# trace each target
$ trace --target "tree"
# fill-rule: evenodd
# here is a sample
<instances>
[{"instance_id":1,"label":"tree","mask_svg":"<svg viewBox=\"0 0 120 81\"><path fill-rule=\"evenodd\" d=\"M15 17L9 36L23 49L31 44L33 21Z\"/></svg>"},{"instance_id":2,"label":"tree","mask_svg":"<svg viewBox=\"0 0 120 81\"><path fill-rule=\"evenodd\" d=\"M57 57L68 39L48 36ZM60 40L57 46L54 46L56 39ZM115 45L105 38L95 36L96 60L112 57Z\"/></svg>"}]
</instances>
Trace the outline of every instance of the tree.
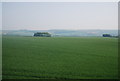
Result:
<instances>
[{"instance_id":1,"label":"tree","mask_svg":"<svg viewBox=\"0 0 120 81\"><path fill-rule=\"evenodd\" d=\"M35 35L33 36L40 37L51 37L51 34L47 32L38 32L33 34Z\"/></svg>"},{"instance_id":2,"label":"tree","mask_svg":"<svg viewBox=\"0 0 120 81\"><path fill-rule=\"evenodd\" d=\"M109 34L103 34L103 37L111 37L111 35Z\"/></svg>"}]
</instances>

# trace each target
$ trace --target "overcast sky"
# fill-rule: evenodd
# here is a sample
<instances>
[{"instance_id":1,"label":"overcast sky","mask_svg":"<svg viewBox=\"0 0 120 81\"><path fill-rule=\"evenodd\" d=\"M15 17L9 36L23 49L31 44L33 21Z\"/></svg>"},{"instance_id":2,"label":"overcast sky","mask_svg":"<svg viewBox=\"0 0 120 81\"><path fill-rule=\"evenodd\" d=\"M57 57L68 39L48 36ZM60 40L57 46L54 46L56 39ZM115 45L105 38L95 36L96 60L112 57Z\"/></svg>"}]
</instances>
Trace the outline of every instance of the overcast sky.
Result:
<instances>
[{"instance_id":1,"label":"overcast sky","mask_svg":"<svg viewBox=\"0 0 120 81\"><path fill-rule=\"evenodd\" d=\"M5 3L2 3L2 14L3 29L8 30L26 29L31 30L39 30L56 29L76 29L74 30L81 29L117 29L118 27L118 8L117 4L119 3L111 2L9 2Z\"/></svg>"},{"instance_id":2,"label":"overcast sky","mask_svg":"<svg viewBox=\"0 0 120 81\"><path fill-rule=\"evenodd\" d=\"M2 30L2 3L0 3L0 30Z\"/></svg>"}]
</instances>

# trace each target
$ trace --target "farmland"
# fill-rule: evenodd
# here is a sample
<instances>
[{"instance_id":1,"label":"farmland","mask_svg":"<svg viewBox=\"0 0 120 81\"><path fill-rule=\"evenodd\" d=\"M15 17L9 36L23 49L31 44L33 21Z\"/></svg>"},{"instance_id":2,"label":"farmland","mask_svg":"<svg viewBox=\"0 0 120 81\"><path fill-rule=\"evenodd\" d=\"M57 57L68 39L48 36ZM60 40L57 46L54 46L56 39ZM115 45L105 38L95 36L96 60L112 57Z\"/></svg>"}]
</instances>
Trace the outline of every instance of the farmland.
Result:
<instances>
[{"instance_id":1,"label":"farmland","mask_svg":"<svg viewBox=\"0 0 120 81\"><path fill-rule=\"evenodd\" d=\"M2 54L3 63L2 68L3 66L3 79L116 79L118 75L118 64L117 66L118 58L118 40L117 38L89 37L27 37L7 36L3 36L2 42L3 46L2 48L3 56Z\"/></svg>"}]
</instances>

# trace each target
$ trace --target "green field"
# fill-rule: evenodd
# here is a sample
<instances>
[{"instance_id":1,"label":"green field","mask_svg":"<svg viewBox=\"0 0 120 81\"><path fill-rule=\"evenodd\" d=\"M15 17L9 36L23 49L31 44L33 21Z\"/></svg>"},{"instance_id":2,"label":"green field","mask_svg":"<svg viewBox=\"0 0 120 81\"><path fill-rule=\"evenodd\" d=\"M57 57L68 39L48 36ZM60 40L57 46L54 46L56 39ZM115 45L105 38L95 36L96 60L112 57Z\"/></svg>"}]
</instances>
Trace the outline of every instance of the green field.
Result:
<instances>
[{"instance_id":1,"label":"green field","mask_svg":"<svg viewBox=\"0 0 120 81\"><path fill-rule=\"evenodd\" d=\"M3 64L3 79L116 79L118 75L118 40L117 38L113 38L93 37L25 37L7 36L3 36L2 42L3 46L2 48L3 56L2 54Z\"/></svg>"}]
</instances>

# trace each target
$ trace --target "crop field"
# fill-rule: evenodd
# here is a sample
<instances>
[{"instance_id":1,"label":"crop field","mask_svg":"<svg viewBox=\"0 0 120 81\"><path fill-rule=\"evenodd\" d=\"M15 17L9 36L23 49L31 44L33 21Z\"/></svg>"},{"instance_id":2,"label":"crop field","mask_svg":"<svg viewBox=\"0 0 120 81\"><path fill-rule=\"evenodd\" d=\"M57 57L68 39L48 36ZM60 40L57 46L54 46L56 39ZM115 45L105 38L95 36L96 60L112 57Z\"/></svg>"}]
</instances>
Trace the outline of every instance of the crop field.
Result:
<instances>
[{"instance_id":1,"label":"crop field","mask_svg":"<svg viewBox=\"0 0 120 81\"><path fill-rule=\"evenodd\" d=\"M2 41L2 55L3 63L2 67L3 71L3 79L117 79L118 73L118 39L116 38L90 37L27 37L7 36L3 36Z\"/></svg>"}]
</instances>

